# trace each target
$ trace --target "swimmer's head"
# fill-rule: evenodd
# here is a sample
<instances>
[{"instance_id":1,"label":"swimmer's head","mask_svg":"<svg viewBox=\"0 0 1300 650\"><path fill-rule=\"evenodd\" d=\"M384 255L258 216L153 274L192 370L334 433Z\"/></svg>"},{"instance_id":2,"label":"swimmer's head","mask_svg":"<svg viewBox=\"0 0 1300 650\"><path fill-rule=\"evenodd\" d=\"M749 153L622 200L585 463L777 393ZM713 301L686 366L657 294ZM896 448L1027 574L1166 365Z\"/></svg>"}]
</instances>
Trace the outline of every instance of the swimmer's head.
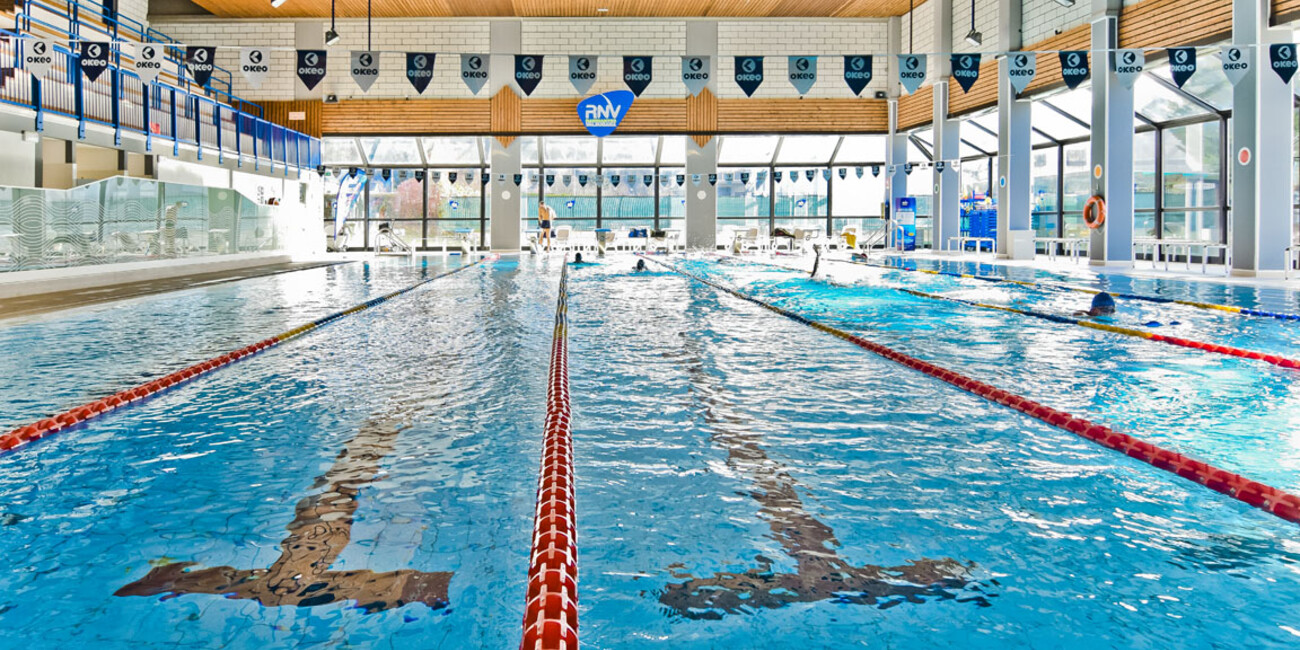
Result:
<instances>
[{"instance_id":1,"label":"swimmer's head","mask_svg":"<svg viewBox=\"0 0 1300 650\"><path fill-rule=\"evenodd\" d=\"M646 271L647 267L644 259L638 259L637 263L634 270L637 271Z\"/></svg>"},{"instance_id":2,"label":"swimmer's head","mask_svg":"<svg viewBox=\"0 0 1300 650\"><path fill-rule=\"evenodd\" d=\"M1092 316L1110 315L1116 313L1116 304L1113 297L1108 293L1102 292L1095 295L1092 301L1091 307L1088 314Z\"/></svg>"},{"instance_id":3,"label":"swimmer's head","mask_svg":"<svg viewBox=\"0 0 1300 650\"><path fill-rule=\"evenodd\" d=\"M574 254L575 255L573 263L578 264L584 263L583 262L582 254L579 252Z\"/></svg>"}]
</instances>

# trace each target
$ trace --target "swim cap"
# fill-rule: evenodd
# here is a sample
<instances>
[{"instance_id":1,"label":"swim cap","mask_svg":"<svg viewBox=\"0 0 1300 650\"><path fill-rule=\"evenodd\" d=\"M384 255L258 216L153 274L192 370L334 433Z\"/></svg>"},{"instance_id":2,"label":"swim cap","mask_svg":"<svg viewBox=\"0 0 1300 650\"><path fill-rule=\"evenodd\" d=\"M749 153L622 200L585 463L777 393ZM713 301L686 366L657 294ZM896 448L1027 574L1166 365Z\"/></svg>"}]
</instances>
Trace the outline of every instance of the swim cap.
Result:
<instances>
[{"instance_id":1,"label":"swim cap","mask_svg":"<svg viewBox=\"0 0 1300 650\"><path fill-rule=\"evenodd\" d=\"M1109 293L1101 292L1094 296L1091 307L1093 311L1098 311L1108 313L1114 312L1116 308L1116 304L1113 297Z\"/></svg>"}]
</instances>

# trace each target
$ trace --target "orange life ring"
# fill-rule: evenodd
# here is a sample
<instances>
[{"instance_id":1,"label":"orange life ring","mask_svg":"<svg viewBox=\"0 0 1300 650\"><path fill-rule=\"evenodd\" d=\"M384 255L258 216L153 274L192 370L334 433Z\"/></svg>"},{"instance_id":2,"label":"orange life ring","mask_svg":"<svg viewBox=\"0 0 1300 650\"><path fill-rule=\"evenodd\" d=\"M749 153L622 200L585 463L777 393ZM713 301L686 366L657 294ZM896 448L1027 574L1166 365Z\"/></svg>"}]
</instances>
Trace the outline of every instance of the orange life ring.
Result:
<instances>
[{"instance_id":1,"label":"orange life ring","mask_svg":"<svg viewBox=\"0 0 1300 650\"><path fill-rule=\"evenodd\" d=\"M1097 229L1104 225L1106 218L1106 211L1104 199L1100 196L1094 195L1087 200L1083 212L1083 218L1087 226L1091 229Z\"/></svg>"}]
</instances>

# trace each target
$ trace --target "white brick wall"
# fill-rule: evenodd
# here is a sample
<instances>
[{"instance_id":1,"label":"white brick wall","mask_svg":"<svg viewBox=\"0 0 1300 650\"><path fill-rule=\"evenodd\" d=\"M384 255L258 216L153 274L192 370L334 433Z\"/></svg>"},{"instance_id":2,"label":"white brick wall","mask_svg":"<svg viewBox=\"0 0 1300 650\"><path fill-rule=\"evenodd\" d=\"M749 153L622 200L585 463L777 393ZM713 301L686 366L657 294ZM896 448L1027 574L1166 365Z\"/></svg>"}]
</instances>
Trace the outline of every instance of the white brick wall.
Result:
<instances>
[{"instance_id":1,"label":"white brick wall","mask_svg":"<svg viewBox=\"0 0 1300 650\"><path fill-rule=\"evenodd\" d=\"M999 31L998 0L975 0L975 27L982 35L982 45L975 48L964 40L971 27L971 2L967 0L954 0L952 7L952 35L951 52L993 52L997 50ZM1051 0L1036 0L1040 2Z\"/></svg>"},{"instance_id":2,"label":"white brick wall","mask_svg":"<svg viewBox=\"0 0 1300 650\"><path fill-rule=\"evenodd\" d=\"M935 3L927 2L915 8L915 12L910 12L902 16L900 48L902 53L914 52L921 53L927 53L935 51L934 37ZM909 50L909 26L912 30Z\"/></svg>"},{"instance_id":3,"label":"white brick wall","mask_svg":"<svg viewBox=\"0 0 1300 650\"><path fill-rule=\"evenodd\" d=\"M1091 11L1091 2L1078 1L1073 7L1066 8L1051 0L1022 0L1022 37L1024 46L1028 47L1040 41L1088 22ZM1126 0L1126 5L1131 3Z\"/></svg>"},{"instance_id":4,"label":"white brick wall","mask_svg":"<svg viewBox=\"0 0 1300 650\"><path fill-rule=\"evenodd\" d=\"M720 98L744 98L744 93L734 80L735 56L764 55L764 81L753 96L760 98L799 97L788 79L788 56L818 55L818 79L806 97L827 98L848 98L853 96L843 78L844 66L843 56L851 54L873 54L873 80L863 92L864 98L877 90L885 90L886 64L888 49L888 21L792 21L788 22L750 21L720 22L718 28L718 43L719 53L717 85Z\"/></svg>"},{"instance_id":5,"label":"white brick wall","mask_svg":"<svg viewBox=\"0 0 1300 650\"><path fill-rule=\"evenodd\" d=\"M147 28L149 26L148 15L148 0L118 0L118 12L120 17L124 18L128 18L142 24Z\"/></svg>"},{"instance_id":6,"label":"white brick wall","mask_svg":"<svg viewBox=\"0 0 1300 650\"><path fill-rule=\"evenodd\" d=\"M843 79L843 54L876 54L875 77L863 95L885 87L885 59L888 45L886 20L864 21L720 21L717 88L721 97L744 97L733 78L735 55L763 55L766 78L756 97L798 97L786 77L787 55L818 55L818 80L808 97L852 97ZM686 22L667 20L619 21L525 20L521 29L522 53L545 55L543 79L533 97L576 97L567 75L569 54L599 55L599 75L592 91L626 88L622 81L622 55L653 55L654 79L642 97L684 97L687 93L680 79L680 58L686 47ZM437 51L434 79L423 96L437 98L473 98L459 77L459 53L487 53L491 47L489 21L442 21L431 19L378 20L374 22L373 48L381 51L381 76L366 95L352 82L348 67L351 51L366 48L365 20L338 20L341 43L329 49L328 77L322 83L323 91L342 97L417 97L404 75L404 51ZM291 100L299 83L294 72L294 26L293 22L177 19L158 21L153 27L184 43L231 48L218 50L217 64L234 72L234 94L250 100ZM281 48L271 56L275 69L259 90L249 87L237 69L239 47L253 45ZM478 97L487 98L487 86Z\"/></svg>"},{"instance_id":7,"label":"white brick wall","mask_svg":"<svg viewBox=\"0 0 1300 650\"><path fill-rule=\"evenodd\" d=\"M686 26L684 21L614 21L600 20L578 21L524 21L521 32L521 53L546 55L543 64L543 79L533 93L532 97L575 97L576 93L568 79L568 55L598 55L598 74L591 93L627 88L622 79L623 69L622 56L653 56L653 80L640 96L647 98L681 98L688 93L680 78L680 58L686 49Z\"/></svg>"},{"instance_id":8,"label":"white brick wall","mask_svg":"<svg viewBox=\"0 0 1300 650\"><path fill-rule=\"evenodd\" d=\"M350 61L352 51L367 49L365 20L339 21L337 29L341 36L341 42L329 49L328 75L322 85L324 94L337 94L340 98L395 97L475 98L460 78L460 53L488 54L490 42L488 21L460 21L454 22L414 19L375 21L372 43L373 49L385 51L380 57L380 75L368 93L363 93L351 78ZM421 96L405 77L405 53L427 51L436 53L433 81ZM489 98L490 88L485 83L477 98ZM300 83L290 70L295 84Z\"/></svg>"},{"instance_id":9,"label":"white brick wall","mask_svg":"<svg viewBox=\"0 0 1300 650\"><path fill-rule=\"evenodd\" d=\"M224 47L217 50L215 64L231 72L233 94L247 100L293 100L294 88L286 82L292 80L297 83L293 70L295 64L294 45L294 25L290 22L233 22L157 21L150 26L183 44ZM272 52L271 61L272 69L279 72L268 75L260 90L252 89L238 70L239 50L234 48L254 45L282 49Z\"/></svg>"}]
</instances>

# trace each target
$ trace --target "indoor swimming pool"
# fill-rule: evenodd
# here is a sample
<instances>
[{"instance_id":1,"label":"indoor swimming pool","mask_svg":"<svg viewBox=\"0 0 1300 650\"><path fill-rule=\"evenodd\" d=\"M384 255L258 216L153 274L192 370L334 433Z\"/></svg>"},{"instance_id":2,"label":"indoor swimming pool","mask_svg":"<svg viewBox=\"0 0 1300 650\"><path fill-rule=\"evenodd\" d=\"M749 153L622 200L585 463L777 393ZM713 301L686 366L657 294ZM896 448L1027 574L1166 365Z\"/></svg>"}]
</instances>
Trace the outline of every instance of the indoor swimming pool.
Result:
<instances>
[{"instance_id":1,"label":"indoor swimming pool","mask_svg":"<svg viewBox=\"0 0 1300 650\"><path fill-rule=\"evenodd\" d=\"M902 289L1065 315L1089 305L1085 294L823 261L817 280L808 278L811 257L746 260L700 255L664 257L637 273L630 255L568 268L567 322L582 646L589 648L961 647L968 648L1290 647L1300 643L1300 548L1294 524L947 384L671 270L675 268L969 376L1292 492L1300 491L1300 398L1297 370L906 293ZM1 648L287 647L514 648L520 640L561 256L489 259L120 410L0 455ZM456 256L356 262L0 322L0 377L0 418L3 432L462 266ZM1299 358L1300 323L1181 306L1121 300L1116 324ZM1297 313L1297 295L1227 285L985 267L978 273Z\"/></svg>"}]
</instances>

